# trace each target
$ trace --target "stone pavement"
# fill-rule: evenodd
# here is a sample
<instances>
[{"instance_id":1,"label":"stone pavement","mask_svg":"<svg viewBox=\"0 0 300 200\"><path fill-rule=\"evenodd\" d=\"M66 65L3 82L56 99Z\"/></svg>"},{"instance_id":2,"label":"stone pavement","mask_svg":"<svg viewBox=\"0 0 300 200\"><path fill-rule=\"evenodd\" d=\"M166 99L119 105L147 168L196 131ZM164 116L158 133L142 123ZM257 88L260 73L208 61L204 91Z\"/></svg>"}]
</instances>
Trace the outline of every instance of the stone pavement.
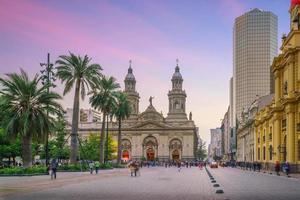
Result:
<instances>
[{"instance_id":1,"label":"stone pavement","mask_svg":"<svg viewBox=\"0 0 300 200\"><path fill-rule=\"evenodd\" d=\"M31 178L39 180L33 181L28 181L27 185L33 184L33 186L24 191L20 187L24 182L20 184L14 193L6 193L6 195L1 195L3 200L27 200L43 199L47 200L62 199L67 200L72 199L86 199L91 200L95 199L106 200L164 200L216 200L220 199L216 194L205 171L194 168L189 169L183 168L180 173L176 168L169 168L157 167L155 168L143 168L141 171L141 176L135 177L130 177L127 169L120 170L116 173L111 172L106 174L93 175L85 174L77 176L71 175L64 178L60 176L60 179L54 181L46 180L43 178ZM11 180L10 185L11 189L14 189ZM4 184L0 184L2 188Z\"/></svg>"},{"instance_id":2,"label":"stone pavement","mask_svg":"<svg viewBox=\"0 0 300 200\"><path fill-rule=\"evenodd\" d=\"M224 199L237 200L296 200L300 200L300 180L295 178L289 178L285 176L280 176L272 175L265 173L257 172L242 170L234 168L221 168L217 169L208 169L224 191Z\"/></svg>"},{"instance_id":3,"label":"stone pavement","mask_svg":"<svg viewBox=\"0 0 300 200\"><path fill-rule=\"evenodd\" d=\"M222 200L226 199L235 200L282 200L280 199L289 200L300 200L300 180L286 177L253 172L230 168L209 169L209 170L217 182L224 191L224 194L216 194L215 191L220 188L214 188L205 170L200 170L197 168L182 168L181 172L178 172L177 168L168 168L158 167L154 168L143 168L139 177L130 177L128 169L121 169L102 171L97 175L91 175L87 173L59 173L57 180L50 181L49 176L27 177L0 177L0 200L38 200L42 199L49 200L75 200L79 199L96 200L190 200Z\"/></svg>"}]
</instances>

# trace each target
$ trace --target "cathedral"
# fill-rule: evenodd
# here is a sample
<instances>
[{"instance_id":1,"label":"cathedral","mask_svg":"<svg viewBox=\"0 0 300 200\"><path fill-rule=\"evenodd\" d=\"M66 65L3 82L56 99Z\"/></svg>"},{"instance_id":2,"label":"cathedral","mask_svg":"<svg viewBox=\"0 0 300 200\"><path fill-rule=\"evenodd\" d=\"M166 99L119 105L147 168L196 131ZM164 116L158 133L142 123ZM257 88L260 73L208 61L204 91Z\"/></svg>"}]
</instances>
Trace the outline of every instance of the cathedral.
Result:
<instances>
[{"instance_id":1,"label":"cathedral","mask_svg":"<svg viewBox=\"0 0 300 200\"><path fill-rule=\"evenodd\" d=\"M139 107L139 94L136 90L136 80L130 63L130 65L125 80L125 87L124 91L127 95L131 108L131 113L130 117L122 122L122 158L124 161L131 160L168 161L187 160L191 160L195 159L195 152L197 147L198 135L197 128L192 118L192 114L191 112L187 118L186 109L186 93L183 89L183 80L178 63L171 80L172 84L172 89L168 92L169 108L167 116L165 117L155 109L152 101L153 97L149 97L149 105L145 111L140 112ZM101 131L101 122L79 122L79 135L85 137L92 133L96 133ZM118 122L111 121L108 126L110 135L111 133L117 142L118 126Z\"/></svg>"}]
</instances>

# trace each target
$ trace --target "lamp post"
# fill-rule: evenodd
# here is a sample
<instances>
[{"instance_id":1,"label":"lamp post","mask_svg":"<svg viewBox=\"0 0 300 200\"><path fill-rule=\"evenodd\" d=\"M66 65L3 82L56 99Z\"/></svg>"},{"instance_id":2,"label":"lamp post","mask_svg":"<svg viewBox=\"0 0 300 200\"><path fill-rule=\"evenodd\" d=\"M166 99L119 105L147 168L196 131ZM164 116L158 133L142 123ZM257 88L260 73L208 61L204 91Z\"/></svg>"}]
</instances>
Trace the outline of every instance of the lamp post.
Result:
<instances>
[{"instance_id":1,"label":"lamp post","mask_svg":"<svg viewBox=\"0 0 300 200\"><path fill-rule=\"evenodd\" d=\"M52 83L56 80L55 75L56 74L52 71L54 70L53 65L54 64L50 63L50 55L48 52L47 57L47 63L40 63L40 66L43 67L44 67L44 69L40 71L42 76L41 75L42 83L43 85L47 85L47 93L49 93L50 87L57 87ZM50 164L49 163L49 151L48 142L49 132L47 132L46 135L45 149L46 165ZM47 108L47 118L49 115L48 109Z\"/></svg>"}]
</instances>

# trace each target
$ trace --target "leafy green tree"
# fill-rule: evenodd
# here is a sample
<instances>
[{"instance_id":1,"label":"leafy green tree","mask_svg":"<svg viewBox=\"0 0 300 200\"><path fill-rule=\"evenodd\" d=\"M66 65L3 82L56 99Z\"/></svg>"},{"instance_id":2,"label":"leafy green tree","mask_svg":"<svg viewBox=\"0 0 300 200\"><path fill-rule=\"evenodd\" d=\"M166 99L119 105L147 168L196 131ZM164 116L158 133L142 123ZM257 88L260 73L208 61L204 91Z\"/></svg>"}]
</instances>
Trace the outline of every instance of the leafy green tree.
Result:
<instances>
[{"instance_id":1,"label":"leafy green tree","mask_svg":"<svg viewBox=\"0 0 300 200\"><path fill-rule=\"evenodd\" d=\"M130 116L131 108L130 109L130 104L125 93L121 92L119 92L117 93L116 104L114 108L113 113L116 117L118 121L118 148L117 159L117 163L120 164L121 162L121 143L122 139L121 134L121 129L122 121Z\"/></svg>"},{"instance_id":2,"label":"leafy green tree","mask_svg":"<svg viewBox=\"0 0 300 200\"><path fill-rule=\"evenodd\" d=\"M104 163L104 148L105 128L106 116L111 112L112 112L114 106L116 102L116 97L117 93L116 90L120 87L118 83L116 83L116 79L113 77L104 77L100 80L99 80L97 85L92 92L92 96L90 97L89 101L93 108L101 111L103 116L102 117L102 126L100 140L100 149L99 160L101 164Z\"/></svg>"},{"instance_id":3,"label":"leafy green tree","mask_svg":"<svg viewBox=\"0 0 300 200\"><path fill-rule=\"evenodd\" d=\"M49 142L48 147L49 145L49 156L52 158L56 158L60 161L62 159L69 159L70 154L70 150L68 145L67 144L66 137L67 135L66 124L65 120L61 117L59 117L55 122L53 130L53 137ZM45 152L42 152L41 157L44 158L45 158Z\"/></svg>"},{"instance_id":4,"label":"leafy green tree","mask_svg":"<svg viewBox=\"0 0 300 200\"><path fill-rule=\"evenodd\" d=\"M58 64L57 71L57 75L59 79L61 79L62 83L65 83L65 87L63 92L63 96L64 95L70 92L75 84L75 91L73 105L72 127L71 138L71 148L70 163L77 163L78 147L77 135L78 133L79 112L80 104L80 94L83 101L86 95L86 90L89 90L90 87L93 88L97 80L101 79L101 73L102 67L98 64L90 64L91 60L87 55L83 56L85 57L77 56L70 52L70 55L63 55L59 56L59 58L56 62L57 66Z\"/></svg>"},{"instance_id":5,"label":"leafy green tree","mask_svg":"<svg viewBox=\"0 0 300 200\"><path fill-rule=\"evenodd\" d=\"M62 98L59 94L52 92L47 93L48 84L40 87L40 78L36 74L32 80L30 80L26 72L22 70L20 74L14 73L6 75L6 79L0 77L0 85L2 89L0 92L2 100L0 101L2 110L5 114L3 122L5 134L9 135L13 138L17 138L19 134L22 144L22 154L23 166L26 168L32 166L32 140L41 140L45 139L46 133L50 131L53 125L54 119L55 116L59 115L62 109L61 105L56 101ZM48 111L49 116L46 115Z\"/></svg>"},{"instance_id":6,"label":"leafy green tree","mask_svg":"<svg viewBox=\"0 0 300 200\"><path fill-rule=\"evenodd\" d=\"M98 134L90 134L88 138L82 140L82 147L80 150L80 155L81 159L88 160L94 160L94 161L99 159L100 154L99 150L100 146L100 135ZM117 149L117 145L116 143L110 135L108 138L108 159L110 160L115 158L115 154Z\"/></svg>"},{"instance_id":7,"label":"leafy green tree","mask_svg":"<svg viewBox=\"0 0 300 200\"><path fill-rule=\"evenodd\" d=\"M15 159L17 156L21 156L21 142L19 137L13 142L9 139L2 128L0 128L0 163L4 158L8 159L9 163L8 163L10 166L11 162L11 158L13 159L13 163L15 166Z\"/></svg>"},{"instance_id":8,"label":"leafy green tree","mask_svg":"<svg viewBox=\"0 0 300 200\"><path fill-rule=\"evenodd\" d=\"M204 160L207 156L206 144L204 141L199 147L196 152L196 155L197 159L202 160Z\"/></svg>"}]
</instances>

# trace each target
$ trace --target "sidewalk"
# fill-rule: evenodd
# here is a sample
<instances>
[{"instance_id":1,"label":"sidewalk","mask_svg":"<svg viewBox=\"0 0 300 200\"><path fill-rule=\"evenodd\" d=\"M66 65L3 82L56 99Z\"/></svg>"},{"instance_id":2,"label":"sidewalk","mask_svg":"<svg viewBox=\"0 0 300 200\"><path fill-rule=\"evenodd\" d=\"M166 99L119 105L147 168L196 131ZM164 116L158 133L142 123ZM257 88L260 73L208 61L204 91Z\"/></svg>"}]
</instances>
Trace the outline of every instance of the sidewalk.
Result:
<instances>
[{"instance_id":1,"label":"sidewalk","mask_svg":"<svg viewBox=\"0 0 300 200\"><path fill-rule=\"evenodd\" d=\"M261 169L260 171L255 170L257 171L249 170L248 168L248 170L238 167L234 168L237 169L238 169L242 171L255 172L259 173L268 174L272 175L277 176L276 172L274 171L270 171ZM280 176L292 178L299 179L300 181L300 173L290 173L287 177L286 173L282 172L278 173L280 174Z\"/></svg>"}]
</instances>

